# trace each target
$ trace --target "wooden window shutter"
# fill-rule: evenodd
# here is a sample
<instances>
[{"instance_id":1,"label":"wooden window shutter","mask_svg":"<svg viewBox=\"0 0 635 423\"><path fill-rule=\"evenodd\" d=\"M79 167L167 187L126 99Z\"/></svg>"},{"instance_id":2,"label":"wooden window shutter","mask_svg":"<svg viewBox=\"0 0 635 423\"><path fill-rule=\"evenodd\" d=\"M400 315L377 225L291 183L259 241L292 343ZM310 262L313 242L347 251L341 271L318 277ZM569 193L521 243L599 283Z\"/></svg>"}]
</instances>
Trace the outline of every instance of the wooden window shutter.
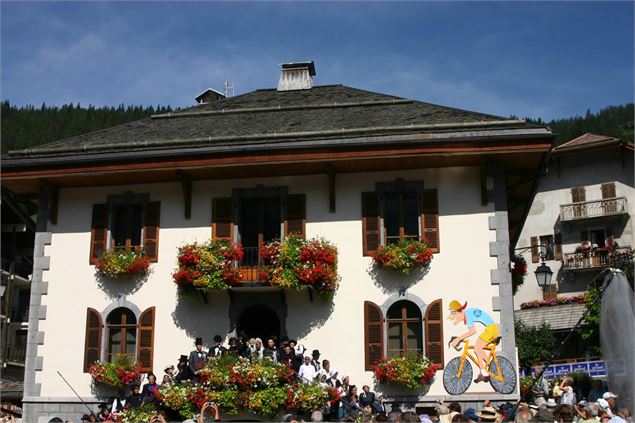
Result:
<instances>
[{"instance_id":1,"label":"wooden window shutter","mask_svg":"<svg viewBox=\"0 0 635 423\"><path fill-rule=\"evenodd\" d=\"M554 236L554 245L555 259L558 260L563 260L562 247L562 234L557 232Z\"/></svg>"},{"instance_id":2,"label":"wooden window shutter","mask_svg":"<svg viewBox=\"0 0 635 423\"><path fill-rule=\"evenodd\" d=\"M106 252L107 248L108 226L108 208L107 204L94 204L92 212L91 237L90 252L90 264L96 264L97 260Z\"/></svg>"},{"instance_id":3,"label":"wooden window shutter","mask_svg":"<svg viewBox=\"0 0 635 423\"><path fill-rule=\"evenodd\" d=\"M427 189L422 192L421 199L421 216L422 234L427 240L429 248L430 248L434 254L440 252L439 216L438 199L437 189Z\"/></svg>"},{"instance_id":4,"label":"wooden window shutter","mask_svg":"<svg viewBox=\"0 0 635 423\"><path fill-rule=\"evenodd\" d=\"M139 318L138 327L137 359L141 363L142 371L145 372L151 372L153 369L153 355L155 307L150 307L143 312Z\"/></svg>"},{"instance_id":5,"label":"wooden window shutter","mask_svg":"<svg viewBox=\"0 0 635 423\"><path fill-rule=\"evenodd\" d=\"M87 312L85 338L85 347L83 371L86 373L92 364L101 359L101 348L102 326L101 314L96 310L92 308L88 308Z\"/></svg>"},{"instance_id":6,"label":"wooden window shutter","mask_svg":"<svg viewBox=\"0 0 635 423\"><path fill-rule=\"evenodd\" d=\"M362 192L362 219L363 241L363 255L368 256L374 253L377 248L380 244L380 222L378 198L376 192Z\"/></svg>"},{"instance_id":7,"label":"wooden window shutter","mask_svg":"<svg viewBox=\"0 0 635 423\"><path fill-rule=\"evenodd\" d=\"M226 240L233 243L233 236L234 228L232 208L232 200L231 196L226 198L214 198L212 201L212 238L215 240Z\"/></svg>"},{"instance_id":8,"label":"wooden window shutter","mask_svg":"<svg viewBox=\"0 0 635 423\"><path fill-rule=\"evenodd\" d=\"M443 331L442 306L442 300L438 299L430 304L426 309L425 318L425 355L439 368L444 368L444 354Z\"/></svg>"},{"instance_id":9,"label":"wooden window shutter","mask_svg":"<svg viewBox=\"0 0 635 423\"><path fill-rule=\"evenodd\" d=\"M284 229L285 235L294 234L298 234L304 239L306 235L306 230L305 226L306 222L306 203L305 194L294 194L287 196L286 205L286 215L284 223Z\"/></svg>"},{"instance_id":10,"label":"wooden window shutter","mask_svg":"<svg viewBox=\"0 0 635 423\"><path fill-rule=\"evenodd\" d=\"M143 246L145 255L147 256L150 262L157 262L158 258L159 229L160 223L160 202L149 202L146 206L144 212L144 229Z\"/></svg>"},{"instance_id":11,"label":"wooden window shutter","mask_svg":"<svg viewBox=\"0 0 635 423\"><path fill-rule=\"evenodd\" d=\"M603 199L612 198L616 197L615 183L608 183L606 184L602 184L601 187L602 197Z\"/></svg>"},{"instance_id":12,"label":"wooden window shutter","mask_svg":"<svg viewBox=\"0 0 635 423\"><path fill-rule=\"evenodd\" d=\"M532 263L538 263L539 259L539 246L540 242L539 241L539 237L535 236L530 238L531 252L531 257Z\"/></svg>"},{"instance_id":13,"label":"wooden window shutter","mask_svg":"<svg viewBox=\"0 0 635 423\"><path fill-rule=\"evenodd\" d=\"M585 188L586 187L575 187L571 189L572 201L572 202L576 203L577 202L582 202L586 201Z\"/></svg>"},{"instance_id":14,"label":"wooden window shutter","mask_svg":"<svg viewBox=\"0 0 635 423\"><path fill-rule=\"evenodd\" d=\"M372 370L372 366L381 359L384 350L383 333L383 317L381 309L375 304L369 301L364 301L364 324L365 360L365 370Z\"/></svg>"},{"instance_id":15,"label":"wooden window shutter","mask_svg":"<svg viewBox=\"0 0 635 423\"><path fill-rule=\"evenodd\" d=\"M547 301L548 300L553 300L557 298L557 288L555 284L552 284L543 289L543 300Z\"/></svg>"}]
</instances>

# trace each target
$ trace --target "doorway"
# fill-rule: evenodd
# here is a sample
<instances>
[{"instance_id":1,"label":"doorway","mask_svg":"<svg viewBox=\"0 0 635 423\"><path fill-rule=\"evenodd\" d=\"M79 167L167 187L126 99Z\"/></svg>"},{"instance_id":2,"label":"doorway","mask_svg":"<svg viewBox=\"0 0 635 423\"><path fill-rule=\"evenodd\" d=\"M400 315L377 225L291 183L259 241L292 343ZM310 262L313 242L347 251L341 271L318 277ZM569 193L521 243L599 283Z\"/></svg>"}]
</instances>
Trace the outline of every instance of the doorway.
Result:
<instances>
[{"instance_id":1,"label":"doorway","mask_svg":"<svg viewBox=\"0 0 635 423\"><path fill-rule=\"evenodd\" d=\"M266 341L269 337L274 336L280 338L281 334L279 317L275 311L269 307L264 305L253 305L243 311L238 319L236 328L239 335L243 333L250 338L260 338L266 345Z\"/></svg>"}]
</instances>

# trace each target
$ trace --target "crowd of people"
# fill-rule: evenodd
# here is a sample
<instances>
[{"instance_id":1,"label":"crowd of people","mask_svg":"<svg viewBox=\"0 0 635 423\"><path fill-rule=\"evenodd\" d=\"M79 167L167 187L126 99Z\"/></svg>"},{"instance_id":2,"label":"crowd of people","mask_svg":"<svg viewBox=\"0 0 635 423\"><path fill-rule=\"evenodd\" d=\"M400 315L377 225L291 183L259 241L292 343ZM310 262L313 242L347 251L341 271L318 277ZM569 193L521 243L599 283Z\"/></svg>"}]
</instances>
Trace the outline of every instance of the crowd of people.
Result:
<instances>
[{"instance_id":1,"label":"crowd of people","mask_svg":"<svg viewBox=\"0 0 635 423\"><path fill-rule=\"evenodd\" d=\"M457 401L445 405L442 401L434 407L428 407L425 413L387 409L383 395L376 395L366 384L359 391L347 375L342 377L328 359L321 359L320 351L315 349L310 352L303 346L292 339L271 337L264 342L259 338L231 337L226 347L220 334L213 338L214 344L208 351L204 351L202 338L196 338L194 350L187 355L181 355L176 366L170 365L165 367L160 384L155 374L149 374L144 386L133 385L131 394L127 396L121 390L112 402L101 404L99 414L85 415L82 420L88 422L112 422L115 415L125 409L158 402L156 396L159 388L162 384L196 382L200 371L210 358L230 355L241 357L245 360L271 360L277 363L282 363L294 370L294 376L300 382L316 384L325 388L330 386L337 390L340 400L319 410L314 410L310 417L288 414L283 417L284 422L320 421L397 422L445 423L455 422L514 422L518 423L539 422L613 423L633 423L630 411L618 405L618 397L607 389L598 379L585 399L580 389L576 389L573 378L567 376L552 386L546 378L538 373L542 370L538 367L534 375L537 379L531 390L534 401L517 405L508 402L498 406L486 400L478 411L473 408L463 409ZM218 408L214 403L206 403L197 417L199 423L210 417L217 421L221 418ZM158 415L152 418L152 423L165 423L167 417Z\"/></svg>"}]
</instances>

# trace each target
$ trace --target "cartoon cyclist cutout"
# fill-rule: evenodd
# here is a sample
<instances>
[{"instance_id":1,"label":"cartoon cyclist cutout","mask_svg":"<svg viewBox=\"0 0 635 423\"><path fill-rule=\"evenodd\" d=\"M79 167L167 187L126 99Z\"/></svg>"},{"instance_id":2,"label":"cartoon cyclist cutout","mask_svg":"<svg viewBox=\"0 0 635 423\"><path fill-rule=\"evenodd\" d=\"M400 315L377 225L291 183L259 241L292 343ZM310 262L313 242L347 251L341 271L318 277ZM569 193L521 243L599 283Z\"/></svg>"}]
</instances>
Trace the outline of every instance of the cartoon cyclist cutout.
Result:
<instances>
[{"instance_id":1,"label":"cartoon cyclist cutout","mask_svg":"<svg viewBox=\"0 0 635 423\"><path fill-rule=\"evenodd\" d=\"M479 308L473 307L467 308L467 301L462 306L458 301L454 300L449 304L450 314L448 318L456 325L462 322L468 327L468 331L451 341L451 346L457 348L461 341L477 333L475 323L481 323L484 327L484 331L481 333L474 346L474 350L478 360L478 364L480 371L479 375L474 381L475 383L482 382L490 382L490 377L486 370L486 354L483 348L499 336L498 326L491 317L486 312Z\"/></svg>"}]
</instances>

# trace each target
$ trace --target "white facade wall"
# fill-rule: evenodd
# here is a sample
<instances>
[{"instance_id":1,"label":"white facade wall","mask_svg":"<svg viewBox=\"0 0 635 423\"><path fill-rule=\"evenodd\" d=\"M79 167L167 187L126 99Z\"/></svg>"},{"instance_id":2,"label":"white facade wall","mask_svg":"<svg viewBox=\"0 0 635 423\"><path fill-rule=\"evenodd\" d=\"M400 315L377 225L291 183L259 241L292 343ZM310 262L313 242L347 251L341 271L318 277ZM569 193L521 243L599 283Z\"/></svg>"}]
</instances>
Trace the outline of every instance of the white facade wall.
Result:
<instances>
[{"instance_id":1,"label":"white facade wall","mask_svg":"<svg viewBox=\"0 0 635 423\"><path fill-rule=\"evenodd\" d=\"M454 299L482 308L498 322L512 318L493 311L492 298L499 295L499 287L491 284L490 271L497 268L497 259L490 256L490 242L496 241L496 232L489 229L488 218L494 215L494 205L481 206L479 168L446 168L391 172L382 172L336 175L336 213L329 213L328 178L322 175L193 182L192 219L184 219L181 186L177 183L64 189L60 190L58 224L49 226L53 240L44 252L50 259L50 270L44 272L43 280L48 281L48 295L42 296L42 304L46 306L46 319L41 321L39 330L45 333L44 343L38 347L37 355L44 357L42 369L36 373L36 383L41 383L41 397L70 397L72 393L59 377L57 371L61 372L82 396L92 397L90 375L82 372L87 306L102 311L121 296L142 310L156 306L154 356L154 369L160 375L165 365L176 362L179 356L190 352L195 337L202 336L209 348L213 334L229 332L229 298L226 292L210 293L208 305L199 298L188 299L179 296L171 275L176 269L177 248L185 243L209 240L212 197L230 197L232 188L249 188L261 183L265 186L289 186L289 194L306 193L306 237L322 236L338 246L341 282L332 304L317 297L310 303L307 291L287 292L287 334L310 349L318 348L340 373L340 377L349 375L352 383L359 386L373 383L372 372L364 371L364 341L363 302L369 300L380 305L403 286L427 303L443 298L444 342L467 331L465 326L453 326L447 318L448 303ZM361 192L374 190L375 182L393 181L398 177L407 180L425 180L425 188L438 188L441 253L435 255L428 273L419 281L384 272L375 281L371 275L371 258L362 256ZM149 194L152 201L161 201L161 213L158 262L152 264L148 280L138 286L125 280L98 284L94 266L89 265L90 237L92 205L106 202L106 195L121 194L126 191ZM445 395L440 371L428 395ZM472 384L467 393L494 393L490 385ZM453 350L445 349L445 362L459 354Z\"/></svg>"},{"instance_id":2,"label":"white facade wall","mask_svg":"<svg viewBox=\"0 0 635 423\"><path fill-rule=\"evenodd\" d=\"M573 253L581 243L580 235L582 230L589 230L611 228L620 246L635 246L635 189L632 153L618 151L614 149L589 151L561 157L559 163L554 161L551 165L547 175L541 178L537 192L517 244L517 248L529 247L531 237L562 233L562 254ZM615 182L616 196L627 198L628 216L585 219L565 224L559 223L560 205L572 203L571 188L585 186L586 201L602 200L601 184ZM581 295L586 289L589 281L597 271L579 272L568 272L563 269L561 261L550 260L545 262L554 272L552 283L558 284L558 292L563 296ZM528 264L528 275L514 298L515 309L519 309L522 303L543 298L542 289L537 285L534 272L540 263L531 263L531 251L524 251L523 255Z\"/></svg>"}]
</instances>

